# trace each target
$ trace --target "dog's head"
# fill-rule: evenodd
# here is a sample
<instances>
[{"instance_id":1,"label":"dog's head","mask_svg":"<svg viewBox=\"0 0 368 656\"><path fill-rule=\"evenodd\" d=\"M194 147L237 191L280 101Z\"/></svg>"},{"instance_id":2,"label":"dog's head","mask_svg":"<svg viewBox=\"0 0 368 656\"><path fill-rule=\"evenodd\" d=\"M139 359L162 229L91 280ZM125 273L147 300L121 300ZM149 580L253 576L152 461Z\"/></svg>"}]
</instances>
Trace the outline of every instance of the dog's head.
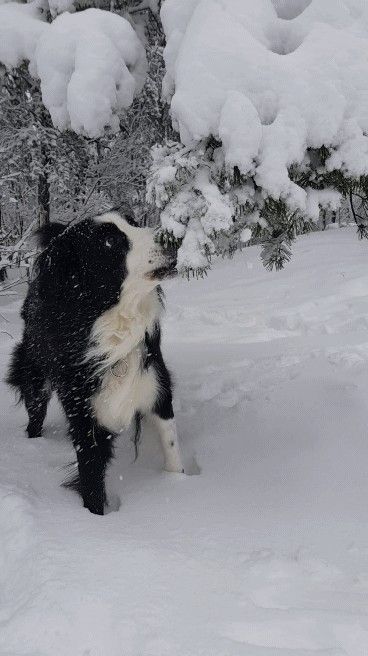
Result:
<instances>
[{"instance_id":1,"label":"dog's head","mask_svg":"<svg viewBox=\"0 0 368 656\"><path fill-rule=\"evenodd\" d=\"M167 250L155 243L153 230L149 228L140 228L131 217L110 212L92 219L88 219L74 225L54 236L40 258L40 270L46 273L42 278L43 293L55 298L55 304L60 295L64 295L65 301L74 306L80 305L81 312L86 303L98 313L110 307L118 301L122 292L128 293L138 300L154 289L163 279L171 277L176 273L176 254L174 250Z\"/></svg>"},{"instance_id":2,"label":"dog's head","mask_svg":"<svg viewBox=\"0 0 368 656\"><path fill-rule=\"evenodd\" d=\"M173 277L176 273L176 251L172 249L165 249L154 241L154 231L150 228L140 228L131 217L118 214L114 212L109 212L96 218L95 223L105 232L104 243L108 256L121 257L126 271L126 282L133 284L134 281L143 287L152 288L158 285L163 279Z\"/></svg>"}]
</instances>

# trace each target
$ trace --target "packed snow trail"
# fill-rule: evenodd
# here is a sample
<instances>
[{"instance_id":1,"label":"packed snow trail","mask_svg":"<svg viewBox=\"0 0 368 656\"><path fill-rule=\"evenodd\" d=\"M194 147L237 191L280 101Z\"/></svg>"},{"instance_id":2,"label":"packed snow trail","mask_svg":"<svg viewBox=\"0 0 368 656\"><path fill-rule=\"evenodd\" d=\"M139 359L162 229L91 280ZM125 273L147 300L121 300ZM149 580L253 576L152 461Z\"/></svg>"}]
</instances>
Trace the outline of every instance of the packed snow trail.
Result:
<instances>
[{"instance_id":1,"label":"packed snow trail","mask_svg":"<svg viewBox=\"0 0 368 656\"><path fill-rule=\"evenodd\" d=\"M352 228L308 235L297 240L292 261L283 272L268 274L259 263L259 248L249 248L230 261L217 261L208 278L197 282L173 281L167 288L167 312L164 330L164 351L176 377L176 413L188 476L163 473L159 444L147 426L137 463L128 436L122 436L107 480L112 512L101 519L86 512L75 494L58 487L65 474L64 465L74 459L63 416L55 401L49 411L43 438L28 441L24 436L25 414L5 387L1 390L0 539L0 656L365 656L368 652L368 268L368 241L358 241ZM0 298L2 375L15 337L20 336L20 297Z\"/></svg>"}]
</instances>

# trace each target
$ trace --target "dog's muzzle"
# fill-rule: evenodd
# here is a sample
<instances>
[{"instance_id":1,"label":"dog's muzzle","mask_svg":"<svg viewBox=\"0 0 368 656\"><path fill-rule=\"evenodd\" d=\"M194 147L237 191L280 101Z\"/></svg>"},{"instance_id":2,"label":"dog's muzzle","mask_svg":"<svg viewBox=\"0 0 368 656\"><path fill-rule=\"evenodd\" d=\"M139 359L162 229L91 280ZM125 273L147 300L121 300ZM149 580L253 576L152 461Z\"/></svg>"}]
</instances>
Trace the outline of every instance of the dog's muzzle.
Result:
<instances>
[{"instance_id":1,"label":"dog's muzzle","mask_svg":"<svg viewBox=\"0 0 368 656\"><path fill-rule=\"evenodd\" d=\"M176 268L177 260L177 254L176 249L170 247L162 251L161 256L158 260L158 266L148 273L147 277L152 280L161 280L174 277L178 273Z\"/></svg>"}]
</instances>

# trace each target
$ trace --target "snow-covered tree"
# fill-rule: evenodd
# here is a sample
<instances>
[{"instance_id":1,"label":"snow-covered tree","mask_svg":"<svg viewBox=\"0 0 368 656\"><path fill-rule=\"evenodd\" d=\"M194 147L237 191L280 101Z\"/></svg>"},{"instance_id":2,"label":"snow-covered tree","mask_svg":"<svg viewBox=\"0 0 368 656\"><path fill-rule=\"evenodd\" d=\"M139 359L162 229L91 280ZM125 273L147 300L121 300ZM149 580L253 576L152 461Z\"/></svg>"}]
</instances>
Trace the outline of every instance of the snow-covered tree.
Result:
<instances>
[{"instance_id":1,"label":"snow-covered tree","mask_svg":"<svg viewBox=\"0 0 368 656\"><path fill-rule=\"evenodd\" d=\"M158 15L159 3L141 3L136 0L69 2L58 0L34 0L27 4L11 2L0 5L0 192L1 226L0 245L3 264L18 262L29 250L23 239L24 230L31 224L48 222L50 218L67 221L128 201L139 209L136 216L146 222L149 215L145 198L145 182L150 160L150 147L169 133L164 129L167 107L159 97L164 70L162 54L163 35ZM19 240L22 244L22 253L18 248Z\"/></svg>"},{"instance_id":2,"label":"snow-covered tree","mask_svg":"<svg viewBox=\"0 0 368 656\"><path fill-rule=\"evenodd\" d=\"M322 212L336 212L342 200L348 200L361 235L366 235L368 221L368 4L363 0L232 0L165 0L160 13L168 42L164 53L166 68L163 90L178 137L155 148L148 188L148 196L161 210L163 237L179 245L179 261L186 270L203 271L207 267L211 253L228 252L251 238L265 243L262 256L266 266L280 268L290 256L290 243L298 232L314 228Z\"/></svg>"},{"instance_id":3,"label":"snow-covered tree","mask_svg":"<svg viewBox=\"0 0 368 656\"><path fill-rule=\"evenodd\" d=\"M26 3L0 1L0 199L2 235L0 242L8 253L12 242L23 241L23 232L33 222L43 223L51 218L78 219L90 213L129 202L141 222L155 225L161 219L161 238L179 247L179 263L184 272L205 272L213 254L234 252L242 243L263 242L262 258L266 266L280 268L291 256L290 244L297 233L326 226L326 222L349 209L349 216L357 222L360 236L367 236L368 228L368 49L368 9L365 0L256 0L77 0L32 0Z\"/></svg>"},{"instance_id":4,"label":"snow-covered tree","mask_svg":"<svg viewBox=\"0 0 368 656\"><path fill-rule=\"evenodd\" d=\"M146 184L151 162L151 149L154 144L161 143L173 134L167 106L161 96L161 87L165 69L163 58L164 34L157 14L140 8L140 21L144 20L147 63L146 81L141 93L136 97L128 111L123 113L120 119L120 130L102 161L97 174L102 189L112 201L114 206L118 206L128 199L138 221L145 225L156 225L159 220L159 209L146 198ZM136 17L139 10L133 10L132 16Z\"/></svg>"},{"instance_id":5,"label":"snow-covered tree","mask_svg":"<svg viewBox=\"0 0 368 656\"><path fill-rule=\"evenodd\" d=\"M8 68L17 67L25 61L32 77L39 79L43 104L49 112L54 126L59 129L69 129L92 138L99 137L107 126L116 131L119 126L118 110L130 107L136 93L140 91L144 84L146 67L145 53L142 45L130 23L121 16L112 12L94 8L76 12L64 11L48 22L46 18L61 9L57 1L48 6L44 0L34 0L26 5L10 2L0 6L0 61ZM68 10L72 9L71 2L61 3Z\"/></svg>"}]
</instances>

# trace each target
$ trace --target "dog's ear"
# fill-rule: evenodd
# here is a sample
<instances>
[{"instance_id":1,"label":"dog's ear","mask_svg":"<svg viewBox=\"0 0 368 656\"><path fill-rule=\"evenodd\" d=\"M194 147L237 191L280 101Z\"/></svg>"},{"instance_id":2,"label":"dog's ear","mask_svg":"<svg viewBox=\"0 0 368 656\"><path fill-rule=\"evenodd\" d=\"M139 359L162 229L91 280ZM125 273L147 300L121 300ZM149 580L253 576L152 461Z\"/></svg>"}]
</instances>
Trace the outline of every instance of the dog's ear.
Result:
<instances>
[{"instance_id":1,"label":"dog's ear","mask_svg":"<svg viewBox=\"0 0 368 656\"><path fill-rule=\"evenodd\" d=\"M126 201L122 201L120 204L113 207L108 210L110 212L116 212L122 216L131 226L139 227L139 223L136 220L134 212L130 204Z\"/></svg>"},{"instance_id":2,"label":"dog's ear","mask_svg":"<svg viewBox=\"0 0 368 656\"><path fill-rule=\"evenodd\" d=\"M53 223L45 224L45 225L37 229L34 234L36 238L38 246L43 250L47 248L51 241L58 236L65 230L67 226L60 223L55 222Z\"/></svg>"}]
</instances>

